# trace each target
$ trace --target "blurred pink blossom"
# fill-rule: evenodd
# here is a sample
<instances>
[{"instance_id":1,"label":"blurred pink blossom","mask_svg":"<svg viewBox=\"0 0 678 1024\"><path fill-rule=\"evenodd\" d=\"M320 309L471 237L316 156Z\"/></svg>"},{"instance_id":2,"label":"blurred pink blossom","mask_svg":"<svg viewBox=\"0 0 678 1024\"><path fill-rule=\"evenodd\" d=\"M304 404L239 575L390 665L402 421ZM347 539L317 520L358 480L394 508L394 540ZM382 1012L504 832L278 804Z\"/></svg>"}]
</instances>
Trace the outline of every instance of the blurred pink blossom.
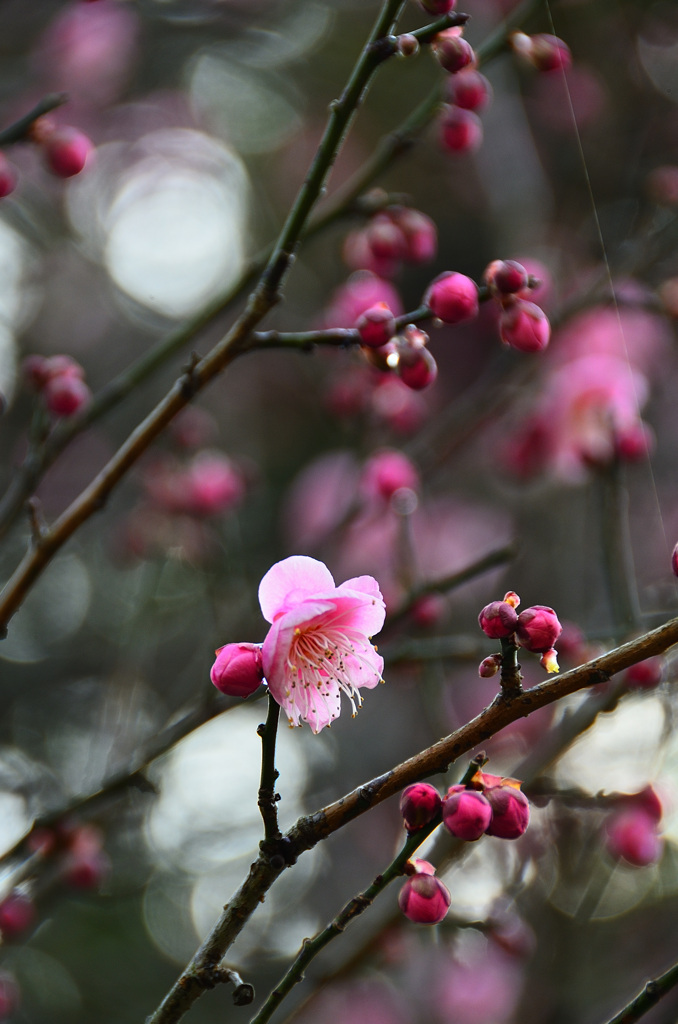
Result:
<instances>
[{"instance_id":1,"label":"blurred pink blossom","mask_svg":"<svg viewBox=\"0 0 678 1024\"><path fill-rule=\"evenodd\" d=\"M522 972L516 960L493 945L485 941L479 949L467 950L465 956L441 955L436 961L432 988L435 1018L442 1024L503 1024L511 1019L516 1009L523 984Z\"/></svg>"},{"instance_id":2,"label":"blurred pink blossom","mask_svg":"<svg viewBox=\"0 0 678 1024\"><path fill-rule=\"evenodd\" d=\"M322 319L322 328L352 328L361 314L371 307L381 302L385 303L396 317L404 312L399 294L393 285L370 271L364 270L352 274L346 282L335 290Z\"/></svg>"}]
</instances>

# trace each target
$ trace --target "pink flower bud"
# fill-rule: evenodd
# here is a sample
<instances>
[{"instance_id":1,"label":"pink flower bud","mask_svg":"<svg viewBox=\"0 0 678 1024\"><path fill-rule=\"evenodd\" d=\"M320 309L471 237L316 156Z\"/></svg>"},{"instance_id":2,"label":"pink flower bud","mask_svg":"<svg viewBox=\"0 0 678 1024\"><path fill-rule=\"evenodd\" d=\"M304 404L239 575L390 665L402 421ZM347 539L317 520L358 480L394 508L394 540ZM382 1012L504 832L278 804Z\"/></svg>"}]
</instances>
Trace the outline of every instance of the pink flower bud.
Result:
<instances>
[{"instance_id":1,"label":"pink flower bud","mask_svg":"<svg viewBox=\"0 0 678 1024\"><path fill-rule=\"evenodd\" d=\"M459 784L450 788L443 803L442 813L444 826L452 835L466 841L475 841L488 830L492 816L492 808L487 798L481 793Z\"/></svg>"},{"instance_id":2,"label":"pink flower bud","mask_svg":"<svg viewBox=\"0 0 678 1024\"><path fill-rule=\"evenodd\" d=\"M15 890L0 903L0 928L3 938L9 938L20 934L30 927L35 919L36 913L35 906L32 899L27 895Z\"/></svg>"},{"instance_id":3,"label":"pink flower bud","mask_svg":"<svg viewBox=\"0 0 678 1024\"><path fill-rule=\"evenodd\" d=\"M520 605L520 597L516 592L512 591L507 591L502 600L508 604L515 609Z\"/></svg>"},{"instance_id":4,"label":"pink flower bud","mask_svg":"<svg viewBox=\"0 0 678 1024\"><path fill-rule=\"evenodd\" d=\"M401 452L393 450L386 450L376 454L369 459L365 465L361 480L361 488L368 497L380 497L388 502L400 488L407 488L417 491L420 482L418 471L410 459Z\"/></svg>"},{"instance_id":5,"label":"pink flower bud","mask_svg":"<svg viewBox=\"0 0 678 1024\"><path fill-rule=\"evenodd\" d=\"M445 598L442 594L433 593L417 598L410 610L410 615L412 619L417 625L425 628L437 625L445 616L447 612L447 603Z\"/></svg>"},{"instance_id":6,"label":"pink flower bud","mask_svg":"<svg viewBox=\"0 0 678 1024\"><path fill-rule=\"evenodd\" d=\"M431 48L436 58L443 68L452 75L475 63L475 54L470 44L463 38L458 27L453 27L438 34L431 43Z\"/></svg>"},{"instance_id":7,"label":"pink flower bud","mask_svg":"<svg viewBox=\"0 0 678 1024\"><path fill-rule=\"evenodd\" d=\"M361 344L371 348L380 348L388 343L395 333L395 319L389 307L384 302L379 302L365 311L358 319L355 326L360 336Z\"/></svg>"},{"instance_id":8,"label":"pink flower bud","mask_svg":"<svg viewBox=\"0 0 678 1024\"><path fill-rule=\"evenodd\" d=\"M571 67L572 61L571 51L565 42L556 36L547 34L538 34L531 37L532 46L529 59L535 68L541 72L564 71Z\"/></svg>"},{"instance_id":9,"label":"pink flower bud","mask_svg":"<svg viewBox=\"0 0 678 1024\"><path fill-rule=\"evenodd\" d=\"M260 646L248 643L232 643L219 648L216 652L217 656L210 673L211 682L225 695L246 698L256 691L263 679L262 655Z\"/></svg>"},{"instance_id":10,"label":"pink flower bud","mask_svg":"<svg viewBox=\"0 0 678 1024\"><path fill-rule=\"evenodd\" d=\"M472 319L478 315L478 290L474 281L461 273L453 272L445 272L434 279L424 296L424 304L428 305L435 316L446 323L454 324Z\"/></svg>"},{"instance_id":11,"label":"pink flower bud","mask_svg":"<svg viewBox=\"0 0 678 1024\"><path fill-rule=\"evenodd\" d=\"M442 800L437 790L432 785L425 783L416 783L406 788L401 794L400 803L400 811L409 832L415 831L430 823L440 811Z\"/></svg>"},{"instance_id":12,"label":"pink flower bud","mask_svg":"<svg viewBox=\"0 0 678 1024\"><path fill-rule=\"evenodd\" d=\"M488 106L492 97L492 88L487 78L478 71L472 68L467 68L449 77L447 81L446 92L446 98L449 103L461 108L472 111L482 110Z\"/></svg>"},{"instance_id":13,"label":"pink flower bud","mask_svg":"<svg viewBox=\"0 0 678 1024\"><path fill-rule=\"evenodd\" d=\"M515 32L511 37L511 46L516 53L539 71L546 72L567 70L573 64L570 49L564 41L553 35L545 34L540 34L529 36L521 32Z\"/></svg>"},{"instance_id":14,"label":"pink flower bud","mask_svg":"<svg viewBox=\"0 0 678 1024\"><path fill-rule=\"evenodd\" d=\"M663 849L663 840L658 833L656 823L651 816L641 809L631 809L613 813L608 820L605 831L605 842L608 853L615 858L622 858L634 866L646 866L659 860Z\"/></svg>"},{"instance_id":15,"label":"pink flower bud","mask_svg":"<svg viewBox=\"0 0 678 1024\"><path fill-rule=\"evenodd\" d=\"M76 128L68 126L62 126L48 133L43 143L45 159L49 170L54 174L60 177L66 178L76 175L82 171L94 146L90 139Z\"/></svg>"},{"instance_id":16,"label":"pink flower bud","mask_svg":"<svg viewBox=\"0 0 678 1024\"><path fill-rule=\"evenodd\" d=\"M0 1021L4 1021L11 1017L19 1006L21 999L21 995L18 983L13 974L4 970L0 970Z\"/></svg>"},{"instance_id":17,"label":"pink flower bud","mask_svg":"<svg viewBox=\"0 0 678 1024\"><path fill-rule=\"evenodd\" d=\"M543 310L534 303L518 298L513 304L502 310L499 321L499 331L501 339L504 343L520 351L530 353L539 352L546 348L550 339L550 324Z\"/></svg>"},{"instance_id":18,"label":"pink flower bud","mask_svg":"<svg viewBox=\"0 0 678 1024\"><path fill-rule=\"evenodd\" d=\"M396 340L397 361L396 366L396 371L403 383L413 390L422 390L434 382L437 376L437 365L432 355L425 346L429 339L427 334L410 324Z\"/></svg>"},{"instance_id":19,"label":"pink flower bud","mask_svg":"<svg viewBox=\"0 0 678 1024\"><path fill-rule=\"evenodd\" d=\"M416 0L419 7L429 14L436 15L443 15L448 13L454 9L456 5L456 0Z\"/></svg>"},{"instance_id":20,"label":"pink flower bud","mask_svg":"<svg viewBox=\"0 0 678 1024\"><path fill-rule=\"evenodd\" d=\"M457 106L445 106L440 122L440 137L441 145L449 152L456 153L473 152L481 145L483 138L483 131L482 124L479 118L473 111L463 109Z\"/></svg>"},{"instance_id":21,"label":"pink flower bud","mask_svg":"<svg viewBox=\"0 0 678 1024\"><path fill-rule=\"evenodd\" d=\"M478 619L480 627L487 636L493 639L509 637L517 628L518 616L513 606L505 601L494 601L483 608Z\"/></svg>"},{"instance_id":22,"label":"pink flower bud","mask_svg":"<svg viewBox=\"0 0 678 1024\"><path fill-rule=\"evenodd\" d=\"M17 176L15 170L2 152L0 152L0 198L4 198L13 192L16 187L17 181Z\"/></svg>"},{"instance_id":23,"label":"pink flower bud","mask_svg":"<svg viewBox=\"0 0 678 1024\"><path fill-rule=\"evenodd\" d=\"M65 832L69 848L62 862L62 877L67 884L78 889L94 889L100 886L110 871L110 861L102 847L103 839L101 831L95 826L84 825Z\"/></svg>"},{"instance_id":24,"label":"pink flower bud","mask_svg":"<svg viewBox=\"0 0 678 1024\"><path fill-rule=\"evenodd\" d=\"M437 228L432 219L420 211L404 207L396 210L393 214L404 236L406 246L403 259L411 263L417 264L429 262L434 259L437 253Z\"/></svg>"},{"instance_id":25,"label":"pink flower bud","mask_svg":"<svg viewBox=\"0 0 678 1024\"><path fill-rule=\"evenodd\" d=\"M620 459L629 462L637 462L648 458L654 449L655 441L654 433L649 425L640 420L628 425L622 429L617 430L614 437L616 453Z\"/></svg>"},{"instance_id":26,"label":"pink flower bud","mask_svg":"<svg viewBox=\"0 0 678 1024\"><path fill-rule=\"evenodd\" d=\"M480 664L478 669L478 673L481 678L490 678L497 674L501 667L502 663L502 658L501 654L494 654L483 659Z\"/></svg>"},{"instance_id":27,"label":"pink flower bud","mask_svg":"<svg viewBox=\"0 0 678 1024\"><path fill-rule=\"evenodd\" d=\"M643 690L656 688L662 680L664 664L664 659L660 656L653 656L629 667L624 674L624 682L632 689L636 689Z\"/></svg>"},{"instance_id":28,"label":"pink flower bud","mask_svg":"<svg viewBox=\"0 0 678 1024\"><path fill-rule=\"evenodd\" d=\"M451 902L451 896L445 885L436 877L432 874L419 871L407 879L399 894L398 901L401 911L407 918L416 923L427 924L438 924L445 918Z\"/></svg>"},{"instance_id":29,"label":"pink flower bud","mask_svg":"<svg viewBox=\"0 0 678 1024\"><path fill-rule=\"evenodd\" d=\"M553 647L562 630L561 625L553 608L538 605L529 607L519 614L517 620L516 635L518 644L526 649L535 653L544 653Z\"/></svg>"},{"instance_id":30,"label":"pink flower bud","mask_svg":"<svg viewBox=\"0 0 678 1024\"><path fill-rule=\"evenodd\" d=\"M484 791L492 810L492 819L486 830L487 834L506 839L515 839L521 836L527 829L530 815L529 802L521 790L511 785L501 785L490 787Z\"/></svg>"},{"instance_id":31,"label":"pink flower bud","mask_svg":"<svg viewBox=\"0 0 678 1024\"><path fill-rule=\"evenodd\" d=\"M59 374L50 378L45 385L43 392L46 407L53 416L63 416L67 417L73 415L89 403L92 396L89 388L79 376L66 374Z\"/></svg>"},{"instance_id":32,"label":"pink flower bud","mask_svg":"<svg viewBox=\"0 0 678 1024\"><path fill-rule=\"evenodd\" d=\"M492 294L499 296L510 295L527 288L529 276L524 267L519 263L513 260L496 260L489 264L484 273L483 277Z\"/></svg>"},{"instance_id":33,"label":"pink flower bud","mask_svg":"<svg viewBox=\"0 0 678 1024\"><path fill-rule=\"evenodd\" d=\"M369 222L365 231L367 244L373 255L379 259L395 261L400 261L403 257L406 247L406 243L403 233L400 228L394 221L387 211L375 215Z\"/></svg>"},{"instance_id":34,"label":"pink flower bud","mask_svg":"<svg viewBox=\"0 0 678 1024\"><path fill-rule=\"evenodd\" d=\"M241 474L228 457L217 451L204 451L197 454L181 478L183 494L181 504L186 511L195 515L214 515L224 513L239 503L244 496L245 488Z\"/></svg>"},{"instance_id":35,"label":"pink flower bud","mask_svg":"<svg viewBox=\"0 0 678 1024\"><path fill-rule=\"evenodd\" d=\"M672 553L671 560L671 565L673 574L678 577L678 542L674 548Z\"/></svg>"}]
</instances>

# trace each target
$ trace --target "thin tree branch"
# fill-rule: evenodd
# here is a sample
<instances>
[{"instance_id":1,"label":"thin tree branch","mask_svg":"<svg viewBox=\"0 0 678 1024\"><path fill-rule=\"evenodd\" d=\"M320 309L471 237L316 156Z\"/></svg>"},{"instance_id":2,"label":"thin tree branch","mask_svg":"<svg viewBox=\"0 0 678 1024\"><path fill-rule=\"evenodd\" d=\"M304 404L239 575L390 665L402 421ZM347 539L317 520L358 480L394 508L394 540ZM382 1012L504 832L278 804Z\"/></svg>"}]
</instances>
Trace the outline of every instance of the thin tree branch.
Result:
<instances>
[{"instance_id":1,"label":"thin tree branch","mask_svg":"<svg viewBox=\"0 0 678 1024\"><path fill-rule=\"evenodd\" d=\"M474 719L442 740L389 771L352 791L314 814L300 819L284 837L288 841L289 863L337 830L410 784L432 775L447 771L451 763L511 723L574 692L607 680L613 675L650 656L662 653L678 641L678 617L662 626L552 680L527 690L512 700L499 693L493 703ZM207 967L217 965L283 869L279 858L269 857L262 853L252 865L247 877L225 908L218 921L154 1014L148 1018L147 1024L176 1024L203 991L196 977Z\"/></svg>"},{"instance_id":2,"label":"thin tree branch","mask_svg":"<svg viewBox=\"0 0 678 1024\"><path fill-rule=\"evenodd\" d=\"M617 1014L607 1024L635 1024L669 992L678 984L678 964L676 964L658 978L648 981L641 992Z\"/></svg>"},{"instance_id":3,"label":"thin tree branch","mask_svg":"<svg viewBox=\"0 0 678 1024\"><path fill-rule=\"evenodd\" d=\"M262 758L258 804L264 824L265 841L270 842L279 839L281 834L278 823L275 787L279 774L275 767L276 740L280 707L269 691L268 698L268 712L265 724L260 725L257 731L262 741Z\"/></svg>"},{"instance_id":4,"label":"thin tree branch","mask_svg":"<svg viewBox=\"0 0 678 1024\"><path fill-rule=\"evenodd\" d=\"M68 102L68 95L64 93L53 93L45 96L26 114L10 125L0 131L0 147L10 146L26 139L34 122L39 118Z\"/></svg>"}]
</instances>

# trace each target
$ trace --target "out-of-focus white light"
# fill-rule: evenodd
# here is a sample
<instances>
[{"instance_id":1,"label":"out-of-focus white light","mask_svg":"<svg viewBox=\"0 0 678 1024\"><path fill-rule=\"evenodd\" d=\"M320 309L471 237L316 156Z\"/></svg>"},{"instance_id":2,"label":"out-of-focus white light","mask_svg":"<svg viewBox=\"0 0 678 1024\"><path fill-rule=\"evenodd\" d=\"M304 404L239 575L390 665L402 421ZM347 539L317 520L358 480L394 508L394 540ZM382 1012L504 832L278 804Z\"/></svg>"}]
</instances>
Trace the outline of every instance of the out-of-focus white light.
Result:
<instances>
[{"instance_id":1,"label":"out-of-focus white light","mask_svg":"<svg viewBox=\"0 0 678 1024\"><path fill-rule=\"evenodd\" d=\"M265 719L265 704L255 707L241 707L219 717L184 739L160 765L159 783L161 793L150 814L147 829L148 840L158 859L168 866L190 872L207 871L234 859L254 855L262 835L262 823L257 803L260 769L261 741L256 733L257 725ZM298 731L281 730L278 736L276 764L280 774L278 789L282 796L279 806L281 818L289 826L300 813L299 803L306 772Z\"/></svg>"},{"instance_id":2,"label":"out-of-focus white light","mask_svg":"<svg viewBox=\"0 0 678 1024\"><path fill-rule=\"evenodd\" d=\"M153 132L144 138L140 158L125 170L105 219L104 262L117 285L135 300L165 316L184 317L199 308L218 290L225 290L240 277L244 261L244 238L249 180L239 159L229 148L201 133L183 128Z\"/></svg>"}]
</instances>

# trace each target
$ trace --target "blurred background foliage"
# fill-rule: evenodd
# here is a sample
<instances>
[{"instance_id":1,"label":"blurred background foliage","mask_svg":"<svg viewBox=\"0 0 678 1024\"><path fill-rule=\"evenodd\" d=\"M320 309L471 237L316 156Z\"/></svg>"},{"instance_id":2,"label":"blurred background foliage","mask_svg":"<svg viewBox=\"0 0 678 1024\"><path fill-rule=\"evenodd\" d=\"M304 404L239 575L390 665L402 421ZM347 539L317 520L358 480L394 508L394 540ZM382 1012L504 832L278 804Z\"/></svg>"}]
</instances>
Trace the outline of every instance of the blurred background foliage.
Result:
<instances>
[{"instance_id":1,"label":"blurred background foliage","mask_svg":"<svg viewBox=\"0 0 678 1024\"><path fill-rule=\"evenodd\" d=\"M624 466L583 456L517 478L503 444L545 396L547 419L566 401L556 387L559 333L545 361L501 349L489 309L470 325L436 330L431 344L441 375L426 396L381 387L364 396L360 358L349 351L257 352L238 360L148 453L39 580L0 647L0 845L10 850L37 816L61 812L121 772L124 780L104 798L59 819L62 837L87 824L93 877L74 883L57 857L35 864L26 849L2 862L5 892L17 882L38 908L30 928L2 943L0 959L22 989L12 1020L29 1024L137 1024L151 1012L247 869L262 832L257 807L260 704L236 705L210 691L209 669L216 646L264 637L255 588L271 562L294 552L325 559L337 578L374 572L394 609L412 588L457 571L515 538L519 550L513 562L438 598L429 616L407 617L383 637L387 685L371 694L355 722L346 716L321 735L283 730L278 750L284 826L439 738L490 702L497 684L476 677L486 649L476 625L478 609L510 588L579 625L589 643L609 645L629 630L610 591L608 537L620 539L636 570L638 628L660 622L676 609L668 555L678 531L674 326L658 307L655 288L677 274L673 213L654 204L645 183L653 168L678 162L678 20L675 3L556 0L533 15L526 28L561 35L575 55L569 76L538 76L505 53L484 67L495 101L483 115L484 143L473 155L445 153L434 124L375 184L433 218L438 228L438 257L396 279L404 309L415 309L434 274L452 268L478 279L492 258L526 258L552 283L542 303L563 331L582 308L604 313L602 321L575 321L573 344L597 330L620 334L608 321L610 280L615 281L630 356L650 391L644 414L657 439L653 455ZM0 432L4 486L23 457L34 400L20 380L22 357L68 353L82 364L94 392L239 278L248 260L275 236L312 156L332 99L338 95L379 7L365 0L99 0L89 3L4 0L0 7L0 106L8 124L49 91L65 89L70 101L54 116L90 134L98 149L86 172L66 183L50 178L31 144L11 148L20 186L0 207L0 387L7 404ZM306 1007L303 1019L371 1024L599 1021L673 958L678 947L675 792L678 751L671 729L675 701L667 682L648 693L632 693L547 770L552 784L578 791L575 803L539 797L529 833L514 846L486 839L449 863L452 915L436 939L397 918L392 892L310 970L303 999L321 975L336 973L335 985ZM263 996L299 944L390 861L403 826L393 800L352 824L284 875L234 947L231 960ZM193 349L204 354L238 310L238 300L130 396L73 442L40 482L38 497L48 520L63 510L176 378ZM332 174L329 192L341 185L441 79L440 67L426 51L383 68ZM304 244L270 328L305 331L324 322L333 292L348 278L341 242L362 220L353 213ZM665 803L664 856L645 869L616 864L601 851L604 812L596 793L636 792L655 783ZM220 508L187 509L157 495L205 449L227 460L233 494ZM363 461L385 444L407 452L422 477L403 505L369 503L360 484ZM557 708L511 728L488 745L491 772L510 773L567 712ZM513 5L505 0L468 0L468 39L477 46ZM21 515L11 526L0 549L0 574L7 579L29 542L28 520ZM195 1023L247 1018L219 989L190 1011ZM185 714L209 721L125 783ZM419 27L424 15L412 4L403 27ZM544 676L532 662L524 668L530 684Z\"/></svg>"}]
</instances>

